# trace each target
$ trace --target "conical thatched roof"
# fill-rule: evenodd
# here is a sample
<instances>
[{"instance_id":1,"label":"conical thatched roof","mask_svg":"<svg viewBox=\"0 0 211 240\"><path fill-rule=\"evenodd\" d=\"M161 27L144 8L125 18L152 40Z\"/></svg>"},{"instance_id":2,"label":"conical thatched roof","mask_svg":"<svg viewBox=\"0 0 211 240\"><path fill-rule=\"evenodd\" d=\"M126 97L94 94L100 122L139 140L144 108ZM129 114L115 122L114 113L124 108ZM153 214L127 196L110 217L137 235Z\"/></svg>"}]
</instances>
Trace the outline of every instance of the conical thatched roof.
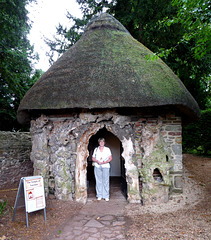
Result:
<instances>
[{"instance_id":1,"label":"conical thatched roof","mask_svg":"<svg viewBox=\"0 0 211 240\"><path fill-rule=\"evenodd\" d=\"M198 106L196 102L178 78L164 62L160 59L153 61L146 61L145 56L153 53L133 38L123 26L114 18L108 14L104 13L95 18L88 24L84 33L80 40L58 59L49 69L34 85L26 94L20 104L18 111L18 118L19 122L24 123L34 111L63 110L78 108L93 109L98 108L133 108L174 106L178 107L183 115L186 111L192 119L200 115Z\"/></svg>"}]
</instances>

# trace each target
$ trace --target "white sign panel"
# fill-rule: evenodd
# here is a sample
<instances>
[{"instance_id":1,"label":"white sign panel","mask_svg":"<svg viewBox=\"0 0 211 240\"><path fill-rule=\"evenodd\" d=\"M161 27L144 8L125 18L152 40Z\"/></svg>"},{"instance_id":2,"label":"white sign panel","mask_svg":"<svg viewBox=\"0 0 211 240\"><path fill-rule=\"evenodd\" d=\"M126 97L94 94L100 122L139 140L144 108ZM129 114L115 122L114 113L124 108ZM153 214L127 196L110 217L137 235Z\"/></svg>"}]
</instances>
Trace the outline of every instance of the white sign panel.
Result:
<instances>
[{"instance_id":1,"label":"white sign panel","mask_svg":"<svg viewBox=\"0 0 211 240\"><path fill-rule=\"evenodd\" d=\"M14 221L17 208L20 207L25 206L26 216L26 224L28 228L28 213L36 211L43 209L44 211L44 218L46 222L46 206L44 188L43 177L41 176L32 176L30 177L25 177L21 178L19 185L18 192L17 194L15 203L13 216L12 221Z\"/></svg>"},{"instance_id":2,"label":"white sign panel","mask_svg":"<svg viewBox=\"0 0 211 240\"><path fill-rule=\"evenodd\" d=\"M31 177L27 177L23 178L24 190L24 192L26 212L30 213L31 212L43 209L46 207L45 198L44 187L43 180L42 176L35 176Z\"/></svg>"}]
</instances>

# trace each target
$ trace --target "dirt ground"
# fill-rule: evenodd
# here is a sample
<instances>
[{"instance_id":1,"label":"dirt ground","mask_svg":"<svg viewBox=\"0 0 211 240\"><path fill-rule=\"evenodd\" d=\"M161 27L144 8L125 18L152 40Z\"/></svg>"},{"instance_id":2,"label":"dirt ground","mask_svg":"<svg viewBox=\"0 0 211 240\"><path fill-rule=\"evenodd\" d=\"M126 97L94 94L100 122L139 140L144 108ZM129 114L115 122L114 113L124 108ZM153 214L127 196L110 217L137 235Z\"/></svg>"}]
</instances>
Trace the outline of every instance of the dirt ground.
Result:
<instances>
[{"instance_id":1,"label":"dirt ground","mask_svg":"<svg viewBox=\"0 0 211 240\"><path fill-rule=\"evenodd\" d=\"M125 233L126 239L131 240L145 240L162 239L168 240L177 239L198 240L202 239L205 240L211 239L211 159L186 154L183 155L184 171L184 192L182 197L176 196L172 197L168 203L157 206L142 206L135 204L127 204L125 211L126 220ZM43 211L34 212L29 215L29 229L26 228L25 215L24 209L18 209L15 216L15 221L12 223L13 209L17 192L17 186L8 186L8 189L0 190L0 199L8 200L7 209L7 213L0 217L0 240L26 240L30 239L37 240L44 240L54 231L60 232L61 226L80 210L84 206L74 202L63 202L52 197L48 198L46 210L47 214L47 220L45 223Z\"/></svg>"},{"instance_id":2,"label":"dirt ground","mask_svg":"<svg viewBox=\"0 0 211 240\"><path fill-rule=\"evenodd\" d=\"M127 230L126 234L129 240L139 240L146 239L152 240L156 239L169 240L177 239L198 240L211 240L211 159L186 154L183 155L184 175L184 181L183 196L181 197L176 196L171 198L171 199L168 203L157 206L132 206L127 205L126 216L127 214Z\"/></svg>"}]
</instances>

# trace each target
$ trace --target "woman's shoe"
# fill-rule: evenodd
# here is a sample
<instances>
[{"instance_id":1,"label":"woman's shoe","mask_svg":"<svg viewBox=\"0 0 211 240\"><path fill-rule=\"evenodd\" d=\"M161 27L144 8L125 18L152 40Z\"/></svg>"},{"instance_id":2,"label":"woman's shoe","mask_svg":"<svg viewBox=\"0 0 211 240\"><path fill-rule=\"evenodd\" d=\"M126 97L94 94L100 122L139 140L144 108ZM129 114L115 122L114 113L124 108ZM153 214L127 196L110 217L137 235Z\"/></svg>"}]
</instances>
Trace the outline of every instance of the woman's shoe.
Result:
<instances>
[{"instance_id":1,"label":"woman's shoe","mask_svg":"<svg viewBox=\"0 0 211 240\"><path fill-rule=\"evenodd\" d=\"M105 198L105 201L108 202L109 200L109 198Z\"/></svg>"}]
</instances>

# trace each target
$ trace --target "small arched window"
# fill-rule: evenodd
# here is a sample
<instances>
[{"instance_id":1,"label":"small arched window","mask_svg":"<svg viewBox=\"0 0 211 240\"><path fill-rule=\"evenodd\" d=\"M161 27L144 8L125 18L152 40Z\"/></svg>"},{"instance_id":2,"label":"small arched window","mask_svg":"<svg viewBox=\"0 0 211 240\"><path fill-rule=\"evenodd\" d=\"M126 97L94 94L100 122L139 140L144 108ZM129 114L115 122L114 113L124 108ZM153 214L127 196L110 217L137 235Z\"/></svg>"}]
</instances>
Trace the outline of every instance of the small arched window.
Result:
<instances>
[{"instance_id":1,"label":"small arched window","mask_svg":"<svg viewBox=\"0 0 211 240\"><path fill-rule=\"evenodd\" d=\"M163 178L161 173L160 172L158 168L155 168L153 172L153 177L155 181L159 182L163 182Z\"/></svg>"}]
</instances>

